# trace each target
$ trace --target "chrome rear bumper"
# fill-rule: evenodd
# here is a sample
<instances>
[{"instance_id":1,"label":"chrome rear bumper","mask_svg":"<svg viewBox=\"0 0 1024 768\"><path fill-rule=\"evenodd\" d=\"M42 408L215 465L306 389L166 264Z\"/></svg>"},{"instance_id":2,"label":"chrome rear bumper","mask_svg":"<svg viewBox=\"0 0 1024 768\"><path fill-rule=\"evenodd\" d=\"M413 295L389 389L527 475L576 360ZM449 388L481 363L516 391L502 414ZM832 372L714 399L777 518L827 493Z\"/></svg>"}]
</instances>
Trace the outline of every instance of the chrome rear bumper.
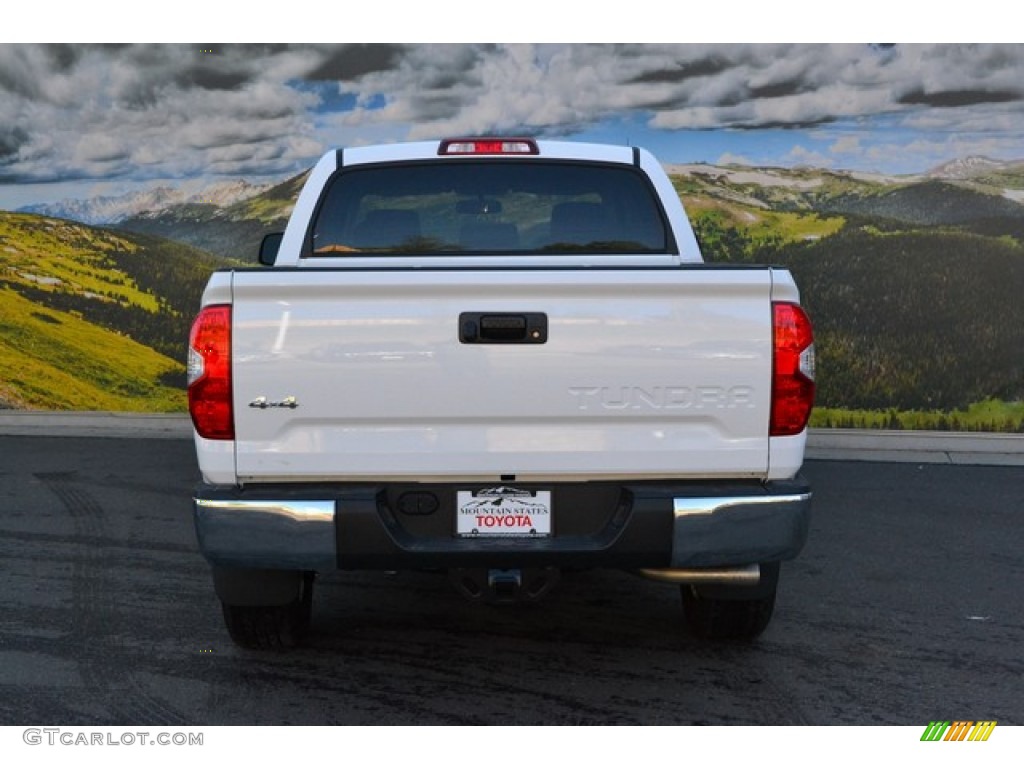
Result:
<instances>
[{"instance_id":1,"label":"chrome rear bumper","mask_svg":"<svg viewBox=\"0 0 1024 768\"><path fill-rule=\"evenodd\" d=\"M331 500L219 500L197 498L194 502L195 525L200 548L206 558L217 566L297 570L332 570L337 567L335 526L336 502Z\"/></svg>"},{"instance_id":2,"label":"chrome rear bumper","mask_svg":"<svg viewBox=\"0 0 1024 768\"><path fill-rule=\"evenodd\" d=\"M757 583L758 574L747 566L793 559L802 549L808 534L811 493L800 480L762 484L706 484L664 483L615 487L622 504L590 533L575 534L564 527L550 537L530 539L467 539L454 536L451 512L435 511L429 518L411 517L388 506L384 487L349 486L201 488L194 504L194 519L200 551L212 565L220 567L295 570L438 568L604 567L643 571L648 577L677 582Z\"/></svg>"}]
</instances>

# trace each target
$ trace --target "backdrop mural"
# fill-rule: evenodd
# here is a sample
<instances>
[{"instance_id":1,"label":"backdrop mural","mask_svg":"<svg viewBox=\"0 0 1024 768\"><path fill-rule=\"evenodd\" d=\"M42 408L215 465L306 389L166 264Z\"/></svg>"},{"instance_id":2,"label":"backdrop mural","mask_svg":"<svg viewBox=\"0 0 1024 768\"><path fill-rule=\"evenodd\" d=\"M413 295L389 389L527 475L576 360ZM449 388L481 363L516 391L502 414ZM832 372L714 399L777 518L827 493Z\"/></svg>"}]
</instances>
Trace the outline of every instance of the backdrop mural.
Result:
<instances>
[{"instance_id":1,"label":"backdrop mural","mask_svg":"<svg viewBox=\"0 0 1024 768\"><path fill-rule=\"evenodd\" d=\"M262 234L281 228L307 169L330 147L467 134L510 133L644 145L666 163L710 261L772 261L792 268L817 327L820 389L814 425L1024 431L1024 50L1024 45L124 45L0 45L0 408L156 411L184 411L184 341L207 274L224 265L252 263Z\"/></svg>"}]
</instances>

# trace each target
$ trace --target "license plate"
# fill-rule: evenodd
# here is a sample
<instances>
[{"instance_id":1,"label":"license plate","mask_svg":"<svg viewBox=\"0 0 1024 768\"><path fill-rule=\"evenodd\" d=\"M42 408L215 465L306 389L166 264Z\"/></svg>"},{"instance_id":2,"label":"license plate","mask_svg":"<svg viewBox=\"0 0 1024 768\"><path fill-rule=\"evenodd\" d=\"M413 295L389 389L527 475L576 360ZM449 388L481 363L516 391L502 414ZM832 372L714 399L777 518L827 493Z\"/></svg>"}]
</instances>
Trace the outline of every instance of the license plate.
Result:
<instances>
[{"instance_id":1,"label":"license plate","mask_svg":"<svg viewBox=\"0 0 1024 768\"><path fill-rule=\"evenodd\" d=\"M546 537L551 535L551 523L552 515L550 491L532 491L506 487L497 487L475 491L463 490L457 491L457 535L468 537Z\"/></svg>"}]
</instances>

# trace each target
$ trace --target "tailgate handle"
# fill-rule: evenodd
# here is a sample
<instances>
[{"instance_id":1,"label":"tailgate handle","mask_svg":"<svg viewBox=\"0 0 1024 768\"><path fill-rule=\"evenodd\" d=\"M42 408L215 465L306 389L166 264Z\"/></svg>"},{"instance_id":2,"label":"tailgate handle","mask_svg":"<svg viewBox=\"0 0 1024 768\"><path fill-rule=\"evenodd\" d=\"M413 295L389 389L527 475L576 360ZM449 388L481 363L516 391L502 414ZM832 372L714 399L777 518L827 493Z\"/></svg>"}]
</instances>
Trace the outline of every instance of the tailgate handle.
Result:
<instances>
[{"instance_id":1,"label":"tailgate handle","mask_svg":"<svg viewBox=\"0 0 1024 768\"><path fill-rule=\"evenodd\" d=\"M548 319L546 313L494 313L464 312L459 315L459 341L466 344L542 344L547 341L548 331Z\"/></svg>"}]
</instances>

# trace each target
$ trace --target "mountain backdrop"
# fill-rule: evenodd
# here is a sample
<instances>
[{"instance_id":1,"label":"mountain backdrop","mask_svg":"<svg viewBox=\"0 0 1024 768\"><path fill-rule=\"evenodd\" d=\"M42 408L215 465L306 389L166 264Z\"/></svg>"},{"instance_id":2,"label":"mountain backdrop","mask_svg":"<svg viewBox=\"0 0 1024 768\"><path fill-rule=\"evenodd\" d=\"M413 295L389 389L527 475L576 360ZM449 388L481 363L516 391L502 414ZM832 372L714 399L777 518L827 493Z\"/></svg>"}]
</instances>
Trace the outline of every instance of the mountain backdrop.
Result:
<instances>
[{"instance_id":1,"label":"mountain backdrop","mask_svg":"<svg viewBox=\"0 0 1024 768\"><path fill-rule=\"evenodd\" d=\"M265 233L282 230L307 174L303 173L281 183L253 185L243 180L218 183L190 193L164 186L142 192L115 197L100 197L87 200L66 200L56 203L25 206L18 212L38 214L161 237L182 242L227 258L241 258L255 253Z\"/></svg>"},{"instance_id":2,"label":"mountain backdrop","mask_svg":"<svg viewBox=\"0 0 1024 768\"><path fill-rule=\"evenodd\" d=\"M914 177L886 177L808 169L758 169L696 165L670 168L678 190L691 215L706 258L710 260L777 263L792 270L815 325L819 388L814 423L820 426L876 426L1020 431L1024 426L1024 228L1024 165L969 157Z\"/></svg>"},{"instance_id":3,"label":"mountain backdrop","mask_svg":"<svg viewBox=\"0 0 1024 768\"><path fill-rule=\"evenodd\" d=\"M822 426L871 426L1024 431L1024 164L975 157L960 159L915 176L887 176L806 168L787 169L705 164L674 165L667 168L691 217L707 261L775 263L792 269L816 328L819 394L813 423ZM231 263L253 263L262 235L282 229L306 174L268 187L238 182L188 195L171 189L155 190L146 197L73 201L20 213L0 213L0 360L8 374L0 380L0 407L147 410L177 410L184 407L182 385L185 338L208 272Z\"/></svg>"},{"instance_id":4,"label":"mountain backdrop","mask_svg":"<svg viewBox=\"0 0 1024 768\"><path fill-rule=\"evenodd\" d=\"M270 189L270 184L251 184L243 179L216 183L191 192L178 188L163 186L118 196L99 196L83 200L67 199L54 203L35 204L22 207L19 212L39 214L52 217L68 219L92 225L108 225L115 224L135 216L147 216L172 207L189 206L209 206L215 208L225 208Z\"/></svg>"}]
</instances>

